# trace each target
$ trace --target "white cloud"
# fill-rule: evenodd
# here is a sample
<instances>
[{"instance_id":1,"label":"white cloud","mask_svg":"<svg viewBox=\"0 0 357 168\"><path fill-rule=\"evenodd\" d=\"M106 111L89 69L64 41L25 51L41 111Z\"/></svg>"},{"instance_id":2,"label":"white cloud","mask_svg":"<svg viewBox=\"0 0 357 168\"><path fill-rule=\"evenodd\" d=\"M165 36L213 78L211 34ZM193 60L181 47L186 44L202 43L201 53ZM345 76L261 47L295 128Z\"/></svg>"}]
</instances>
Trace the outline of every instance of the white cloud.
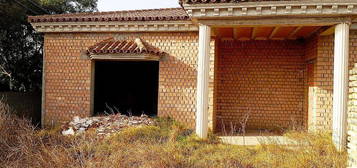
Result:
<instances>
[{"instance_id":1,"label":"white cloud","mask_svg":"<svg viewBox=\"0 0 357 168\"><path fill-rule=\"evenodd\" d=\"M109 11L126 10L145 9L164 8L176 7L180 7L178 3L178 0L98 0L98 7L99 11Z\"/></svg>"}]
</instances>

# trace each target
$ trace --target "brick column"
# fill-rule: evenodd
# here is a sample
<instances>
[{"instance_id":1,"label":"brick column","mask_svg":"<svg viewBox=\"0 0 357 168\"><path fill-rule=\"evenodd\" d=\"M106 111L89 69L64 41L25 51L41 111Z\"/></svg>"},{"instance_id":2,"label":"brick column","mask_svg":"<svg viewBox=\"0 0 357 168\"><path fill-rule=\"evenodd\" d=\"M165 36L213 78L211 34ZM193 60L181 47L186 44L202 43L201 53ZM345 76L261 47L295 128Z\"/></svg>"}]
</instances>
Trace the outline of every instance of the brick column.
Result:
<instances>
[{"instance_id":1,"label":"brick column","mask_svg":"<svg viewBox=\"0 0 357 168\"><path fill-rule=\"evenodd\" d=\"M346 23L342 23L337 25L335 31L334 54L334 67L333 102L333 141L337 149L340 151L344 150L346 147L346 140L347 118L347 113L348 75L348 69L349 47L349 30L350 26Z\"/></svg>"},{"instance_id":2,"label":"brick column","mask_svg":"<svg viewBox=\"0 0 357 168\"><path fill-rule=\"evenodd\" d=\"M43 49L43 63L42 67L43 65L42 73L43 71L42 76L42 88L41 92L42 90L41 99L41 128L44 128L45 126L45 117L46 112L45 110L46 108L45 103L46 105L45 101L46 97L45 98L46 91L45 93L46 83L45 77L46 69L46 65L45 67L46 63L45 55L46 53L44 47Z\"/></svg>"},{"instance_id":3,"label":"brick column","mask_svg":"<svg viewBox=\"0 0 357 168\"><path fill-rule=\"evenodd\" d=\"M207 137L208 129L208 103L209 99L208 95L209 89L208 91L209 79L209 68L210 62L209 58L210 44L211 29L209 26L205 25L200 25L199 28L199 49L198 58L197 81L197 92L196 115L196 134L201 138L205 138Z\"/></svg>"}]
</instances>

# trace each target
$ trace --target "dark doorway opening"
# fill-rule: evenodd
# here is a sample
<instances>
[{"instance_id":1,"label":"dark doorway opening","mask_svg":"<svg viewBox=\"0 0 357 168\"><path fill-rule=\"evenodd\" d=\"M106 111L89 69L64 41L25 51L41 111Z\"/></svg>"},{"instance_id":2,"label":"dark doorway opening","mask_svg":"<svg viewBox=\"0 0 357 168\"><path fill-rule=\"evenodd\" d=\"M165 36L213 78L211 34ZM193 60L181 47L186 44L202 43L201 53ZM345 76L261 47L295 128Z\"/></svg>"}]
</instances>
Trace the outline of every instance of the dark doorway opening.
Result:
<instances>
[{"instance_id":1,"label":"dark doorway opening","mask_svg":"<svg viewBox=\"0 0 357 168\"><path fill-rule=\"evenodd\" d=\"M157 116L158 92L159 61L143 61L139 62L127 61L97 61L95 67L95 80L94 103L94 107L95 115L102 115L108 113L118 113L137 116L144 114L151 116Z\"/></svg>"}]
</instances>

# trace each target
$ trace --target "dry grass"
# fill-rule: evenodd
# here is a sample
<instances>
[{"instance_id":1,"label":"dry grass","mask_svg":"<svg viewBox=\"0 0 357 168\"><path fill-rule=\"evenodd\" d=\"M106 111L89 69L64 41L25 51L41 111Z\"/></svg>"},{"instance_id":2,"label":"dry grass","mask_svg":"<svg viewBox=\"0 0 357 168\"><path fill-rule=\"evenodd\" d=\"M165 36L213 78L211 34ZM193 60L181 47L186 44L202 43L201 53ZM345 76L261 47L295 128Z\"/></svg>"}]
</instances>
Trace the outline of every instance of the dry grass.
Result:
<instances>
[{"instance_id":1,"label":"dry grass","mask_svg":"<svg viewBox=\"0 0 357 168\"><path fill-rule=\"evenodd\" d=\"M7 113L10 109L0 105L0 152L0 167L87 167L91 168L106 167L120 168L133 167L158 168L203 167L211 167L264 168L278 167L287 168L303 168L310 167L314 168L345 167L346 159L346 153L340 153L336 152L330 140L329 134L319 133L313 134L298 132L292 132L285 135L297 142L296 146L283 146L278 144L250 147L227 145L221 144L215 136L211 135L209 139L204 141L200 140L192 134L192 131L187 129L182 125L169 119L158 119L158 125L138 128L129 128L103 140L97 139L92 132L87 133L80 136L68 137L61 136L58 129L35 131L28 121L14 117Z\"/></svg>"}]
</instances>

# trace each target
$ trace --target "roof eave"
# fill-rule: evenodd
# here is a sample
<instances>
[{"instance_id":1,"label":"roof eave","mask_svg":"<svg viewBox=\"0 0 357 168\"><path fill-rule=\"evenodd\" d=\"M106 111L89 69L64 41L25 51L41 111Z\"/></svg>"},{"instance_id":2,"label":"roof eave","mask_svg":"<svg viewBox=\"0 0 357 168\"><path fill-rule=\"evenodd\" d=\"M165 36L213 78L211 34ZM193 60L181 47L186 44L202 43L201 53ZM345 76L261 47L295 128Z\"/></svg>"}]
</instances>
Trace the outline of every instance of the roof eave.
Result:
<instances>
[{"instance_id":1,"label":"roof eave","mask_svg":"<svg viewBox=\"0 0 357 168\"><path fill-rule=\"evenodd\" d=\"M164 56L162 55L153 54L147 53L115 53L113 54L89 54L89 56L88 57L93 60L112 60L129 61L160 61L160 59Z\"/></svg>"},{"instance_id":2,"label":"roof eave","mask_svg":"<svg viewBox=\"0 0 357 168\"><path fill-rule=\"evenodd\" d=\"M209 6L216 5L228 5L228 6L233 4L238 5L264 5L269 4L273 5L280 4L298 4L317 3L341 3L339 2L352 3L356 1L354 0L258 0L241 0L238 2L232 2L231 0L227 0L224 2L216 2L219 0L215 0L215 2L210 2L210 0L206 0L206 2L200 2L200 0L195 0L198 1L194 3L190 2L191 3L183 2L181 3L184 8L188 6L194 6L205 5Z\"/></svg>"},{"instance_id":3,"label":"roof eave","mask_svg":"<svg viewBox=\"0 0 357 168\"><path fill-rule=\"evenodd\" d=\"M357 16L357 2L354 0L328 0L324 1L318 0L313 0L309 1L283 1L255 2L233 3L221 3L187 4L183 4L183 5L189 16L193 19L199 19L222 18L243 18L254 17L258 18L265 17L277 17L284 16L309 17L326 16L330 17L337 16Z\"/></svg>"},{"instance_id":4,"label":"roof eave","mask_svg":"<svg viewBox=\"0 0 357 168\"><path fill-rule=\"evenodd\" d=\"M58 32L193 32L198 31L198 27L190 20L180 20L178 21L129 21L125 22L121 21L113 22L35 22L31 23L35 30L39 32L47 33Z\"/></svg>"}]
</instances>

